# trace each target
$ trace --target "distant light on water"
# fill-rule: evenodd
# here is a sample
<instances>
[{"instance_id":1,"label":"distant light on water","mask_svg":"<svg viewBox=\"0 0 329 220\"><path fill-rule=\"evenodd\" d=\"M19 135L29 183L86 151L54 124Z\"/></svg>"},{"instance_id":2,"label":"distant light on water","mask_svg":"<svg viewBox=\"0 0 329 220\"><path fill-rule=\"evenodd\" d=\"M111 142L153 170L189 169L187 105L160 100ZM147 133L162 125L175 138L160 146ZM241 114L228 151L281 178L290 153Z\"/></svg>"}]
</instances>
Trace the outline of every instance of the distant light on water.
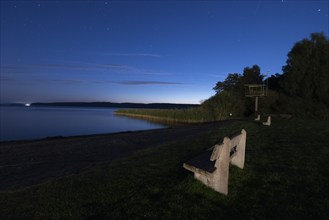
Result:
<instances>
[{"instance_id":1,"label":"distant light on water","mask_svg":"<svg viewBox=\"0 0 329 220\"><path fill-rule=\"evenodd\" d=\"M26 103L25 106L28 107L31 105L28 103Z\"/></svg>"},{"instance_id":2,"label":"distant light on water","mask_svg":"<svg viewBox=\"0 0 329 220\"><path fill-rule=\"evenodd\" d=\"M142 120L116 116L114 113L117 109L113 108L86 108L82 107L72 108L61 107L51 108L44 108L36 106L25 107L25 102L22 104L23 108L12 106L5 106L0 108L0 122L1 127L0 132L0 147L2 141L19 140L25 140L40 139L48 137L90 135L115 133L129 131L137 131L164 128L165 126L163 125Z\"/></svg>"}]
</instances>

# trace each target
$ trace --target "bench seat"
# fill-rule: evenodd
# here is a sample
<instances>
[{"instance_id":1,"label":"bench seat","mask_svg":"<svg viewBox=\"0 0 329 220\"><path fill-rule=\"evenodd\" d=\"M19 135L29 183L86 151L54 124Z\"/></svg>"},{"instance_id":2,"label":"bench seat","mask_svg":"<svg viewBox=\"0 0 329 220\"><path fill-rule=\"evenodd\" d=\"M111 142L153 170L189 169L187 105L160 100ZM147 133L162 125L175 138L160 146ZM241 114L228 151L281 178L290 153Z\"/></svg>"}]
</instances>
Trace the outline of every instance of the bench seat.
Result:
<instances>
[{"instance_id":1,"label":"bench seat","mask_svg":"<svg viewBox=\"0 0 329 220\"><path fill-rule=\"evenodd\" d=\"M246 136L246 132L243 128L242 131L229 136L224 138L223 141L217 144L213 148L209 149L197 156L184 163L183 166L186 169L194 173L195 178L216 191L227 195L228 191L228 183L229 167L229 163L243 169L244 165L245 156Z\"/></svg>"},{"instance_id":2,"label":"bench seat","mask_svg":"<svg viewBox=\"0 0 329 220\"><path fill-rule=\"evenodd\" d=\"M216 161L212 161L208 158L210 158L212 154L212 150L207 150L207 151L184 163L184 168L193 172L200 172L205 171L209 173L213 173L216 169L215 164Z\"/></svg>"}]
</instances>

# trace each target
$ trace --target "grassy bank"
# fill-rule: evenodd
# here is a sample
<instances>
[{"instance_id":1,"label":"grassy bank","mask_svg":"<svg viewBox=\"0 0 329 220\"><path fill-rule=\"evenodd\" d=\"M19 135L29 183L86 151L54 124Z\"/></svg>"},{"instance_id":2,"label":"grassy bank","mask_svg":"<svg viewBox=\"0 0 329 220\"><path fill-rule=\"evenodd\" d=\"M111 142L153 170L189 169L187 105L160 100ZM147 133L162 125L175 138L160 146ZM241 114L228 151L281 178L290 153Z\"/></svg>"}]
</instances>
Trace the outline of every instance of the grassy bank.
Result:
<instances>
[{"instance_id":1,"label":"grassy bank","mask_svg":"<svg viewBox=\"0 0 329 220\"><path fill-rule=\"evenodd\" d=\"M200 123L218 121L225 120L231 118L237 118L242 117L245 110L245 104L243 100L241 100L239 96L233 92L222 92L211 97L207 100L202 103L199 107L195 107L179 109L123 109L116 111L116 115L121 115L159 121L171 123Z\"/></svg>"},{"instance_id":2,"label":"grassy bank","mask_svg":"<svg viewBox=\"0 0 329 220\"><path fill-rule=\"evenodd\" d=\"M328 188L329 174L329 129L326 123L319 121L295 119L285 120L277 118L273 118L271 127L265 127L250 121L235 121L218 128L201 137L179 142L174 139L172 143L142 150L126 159L117 160L106 165L94 167L85 173L47 182L43 184L22 190L0 192L0 219L213 219L325 219L329 208ZM230 166L229 190L228 196L224 196L213 191L194 180L192 174L182 168L182 163L213 145L219 138L243 128L247 129L247 140L245 169L241 170L235 167Z\"/></svg>"},{"instance_id":3,"label":"grassy bank","mask_svg":"<svg viewBox=\"0 0 329 220\"><path fill-rule=\"evenodd\" d=\"M121 115L131 117L144 118L142 119L152 120L170 123L200 123L212 121L215 119L206 110L200 107L193 107L195 108L179 109L121 109L115 112L117 115Z\"/></svg>"}]
</instances>

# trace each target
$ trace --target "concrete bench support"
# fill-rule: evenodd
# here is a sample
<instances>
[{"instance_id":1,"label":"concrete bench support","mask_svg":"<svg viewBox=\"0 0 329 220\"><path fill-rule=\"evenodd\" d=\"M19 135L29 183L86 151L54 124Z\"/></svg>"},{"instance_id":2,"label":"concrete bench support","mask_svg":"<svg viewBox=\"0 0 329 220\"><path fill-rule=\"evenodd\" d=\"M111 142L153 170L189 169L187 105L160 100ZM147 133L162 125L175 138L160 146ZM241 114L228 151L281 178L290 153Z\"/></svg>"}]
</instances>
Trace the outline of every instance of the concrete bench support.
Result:
<instances>
[{"instance_id":1,"label":"concrete bench support","mask_svg":"<svg viewBox=\"0 0 329 220\"><path fill-rule=\"evenodd\" d=\"M222 193L226 195L228 194L229 163L231 162L233 166L234 165L242 169L244 168L245 155L246 139L246 132L244 129L238 134L234 135L230 137L225 137L221 143L217 144L212 148L200 155L183 164L183 167L188 170L194 172L194 177L202 183L218 192Z\"/></svg>"},{"instance_id":2,"label":"concrete bench support","mask_svg":"<svg viewBox=\"0 0 329 220\"><path fill-rule=\"evenodd\" d=\"M270 126L271 124L271 116L268 116L267 121L262 123L264 124L262 125Z\"/></svg>"}]
</instances>

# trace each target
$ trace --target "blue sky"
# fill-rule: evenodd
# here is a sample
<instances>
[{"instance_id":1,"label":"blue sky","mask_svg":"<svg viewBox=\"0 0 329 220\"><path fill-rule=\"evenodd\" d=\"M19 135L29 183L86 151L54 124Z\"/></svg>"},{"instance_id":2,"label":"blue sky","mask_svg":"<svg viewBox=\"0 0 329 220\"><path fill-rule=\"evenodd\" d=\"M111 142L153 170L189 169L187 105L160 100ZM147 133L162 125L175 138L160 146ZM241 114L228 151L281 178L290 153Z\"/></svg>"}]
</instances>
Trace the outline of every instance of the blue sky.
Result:
<instances>
[{"instance_id":1,"label":"blue sky","mask_svg":"<svg viewBox=\"0 0 329 220\"><path fill-rule=\"evenodd\" d=\"M214 94L213 88L217 82L225 79L228 73L243 73L243 68L255 64L259 65L263 74L281 73L281 68L285 64L288 52L297 41L309 37L312 32L324 32L328 37L328 1L295 1L291 0L251 1L5 1L1 0L1 64L0 68L1 72L0 102L24 102L84 101L137 102L149 103L158 102L183 103L198 103Z\"/></svg>"}]
</instances>

